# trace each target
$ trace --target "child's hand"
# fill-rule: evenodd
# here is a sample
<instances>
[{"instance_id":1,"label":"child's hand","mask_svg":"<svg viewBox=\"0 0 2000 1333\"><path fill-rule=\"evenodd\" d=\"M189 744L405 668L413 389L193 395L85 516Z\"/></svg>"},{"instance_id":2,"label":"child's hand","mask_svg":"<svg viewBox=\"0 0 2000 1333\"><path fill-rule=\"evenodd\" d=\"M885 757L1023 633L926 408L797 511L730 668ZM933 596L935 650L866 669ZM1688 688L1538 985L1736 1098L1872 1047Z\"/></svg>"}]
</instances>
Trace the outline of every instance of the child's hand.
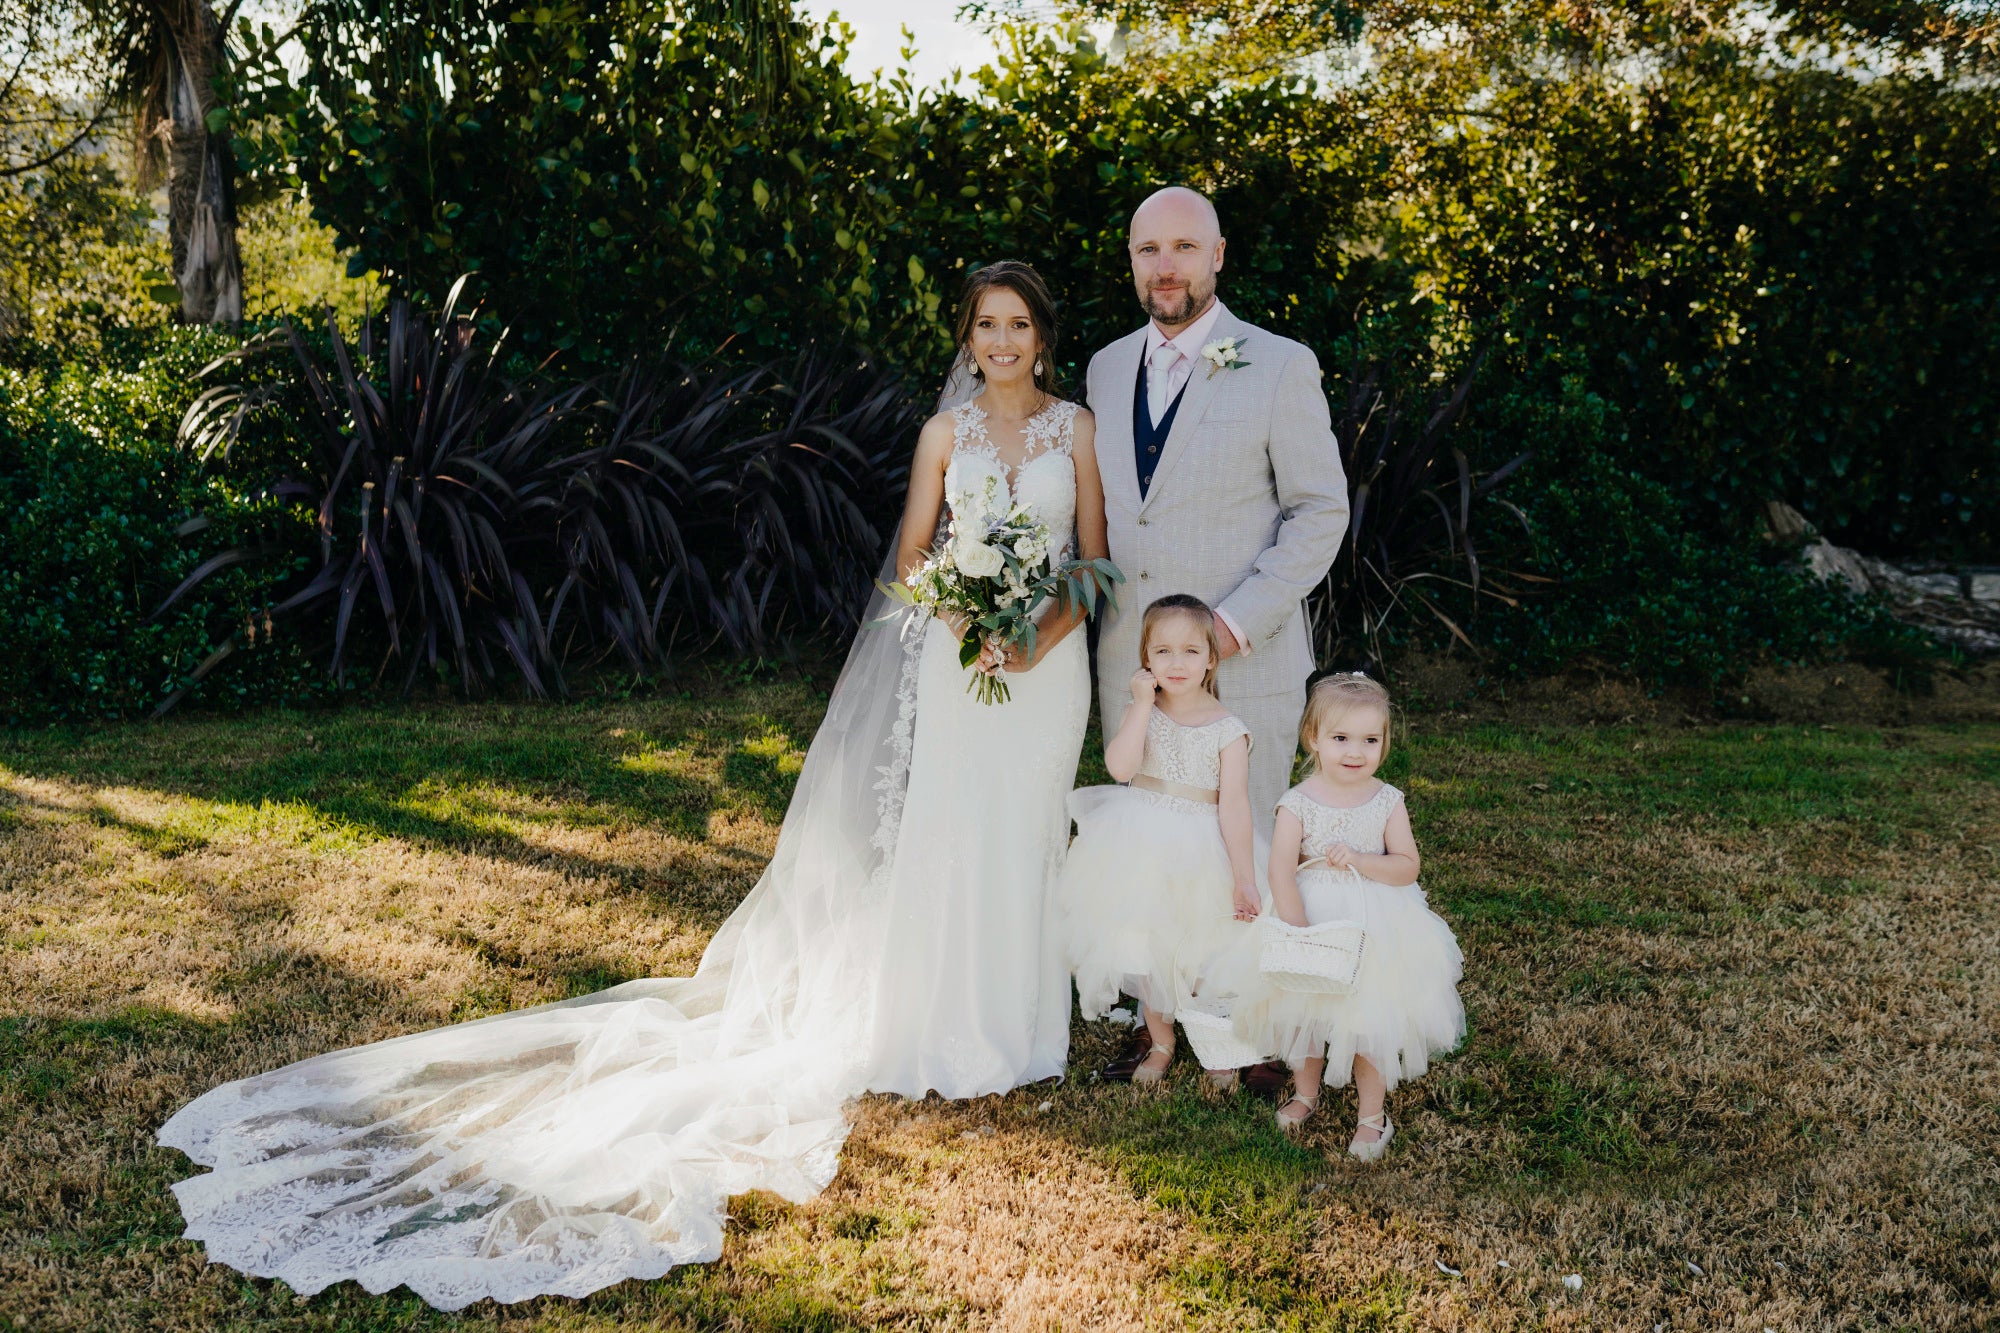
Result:
<instances>
[{"instance_id":1,"label":"child's hand","mask_svg":"<svg viewBox=\"0 0 2000 1333\"><path fill-rule=\"evenodd\" d=\"M1357 869L1356 858L1361 854L1348 844L1343 842L1333 844L1326 853L1326 862L1331 867Z\"/></svg>"},{"instance_id":2,"label":"child's hand","mask_svg":"<svg viewBox=\"0 0 2000 1333\"><path fill-rule=\"evenodd\" d=\"M1140 705L1148 705L1153 702L1157 685L1156 679L1150 670L1142 667L1133 674L1130 684L1132 696L1135 702Z\"/></svg>"},{"instance_id":3,"label":"child's hand","mask_svg":"<svg viewBox=\"0 0 2000 1333\"><path fill-rule=\"evenodd\" d=\"M1253 887L1246 885L1236 885L1233 891L1233 899L1234 919L1245 922L1254 921L1260 914L1261 905Z\"/></svg>"}]
</instances>

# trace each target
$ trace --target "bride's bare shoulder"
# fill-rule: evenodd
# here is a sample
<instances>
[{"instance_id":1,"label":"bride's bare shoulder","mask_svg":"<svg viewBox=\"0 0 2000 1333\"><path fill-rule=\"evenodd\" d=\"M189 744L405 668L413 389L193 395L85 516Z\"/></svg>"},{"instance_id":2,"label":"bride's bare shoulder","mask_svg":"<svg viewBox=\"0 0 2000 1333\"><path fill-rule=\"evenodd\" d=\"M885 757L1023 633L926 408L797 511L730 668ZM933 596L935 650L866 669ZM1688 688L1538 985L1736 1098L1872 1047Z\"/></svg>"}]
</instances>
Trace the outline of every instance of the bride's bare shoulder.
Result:
<instances>
[{"instance_id":1,"label":"bride's bare shoulder","mask_svg":"<svg viewBox=\"0 0 2000 1333\"><path fill-rule=\"evenodd\" d=\"M1088 408L1078 404L1075 409L1073 420L1073 438L1075 446L1088 450L1094 445L1095 417Z\"/></svg>"},{"instance_id":2,"label":"bride's bare shoulder","mask_svg":"<svg viewBox=\"0 0 2000 1333\"><path fill-rule=\"evenodd\" d=\"M915 452L917 463L931 462L941 466L949 456L955 443L955 426L953 413L948 410L933 415L925 422L920 431Z\"/></svg>"}]
</instances>

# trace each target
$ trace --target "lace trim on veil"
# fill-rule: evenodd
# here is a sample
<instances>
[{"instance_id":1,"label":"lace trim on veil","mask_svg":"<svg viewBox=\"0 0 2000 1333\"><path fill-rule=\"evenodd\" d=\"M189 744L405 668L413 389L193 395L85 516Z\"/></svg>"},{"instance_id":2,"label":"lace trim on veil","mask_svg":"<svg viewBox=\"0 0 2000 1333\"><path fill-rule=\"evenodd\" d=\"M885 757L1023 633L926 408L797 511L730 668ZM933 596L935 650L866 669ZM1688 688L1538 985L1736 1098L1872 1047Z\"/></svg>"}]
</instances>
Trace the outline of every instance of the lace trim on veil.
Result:
<instances>
[{"instance_id":1,"label":"lace trim on veil","mask_svg":"<svg viewBox=\"0 0 2000 1333\"><path fill-rule=\"evenodd\" d=\"M889 762L877 768L878 820L870 845L884 856L873 877L876 884L886 883L893 866L893 854L900 832L902 813L906 803L911 762L923 633L930 617L916 614L911 624L904 627L903 655L896 693L897 715L885 742L889 752Z\"/></svg>"}]
</instances>

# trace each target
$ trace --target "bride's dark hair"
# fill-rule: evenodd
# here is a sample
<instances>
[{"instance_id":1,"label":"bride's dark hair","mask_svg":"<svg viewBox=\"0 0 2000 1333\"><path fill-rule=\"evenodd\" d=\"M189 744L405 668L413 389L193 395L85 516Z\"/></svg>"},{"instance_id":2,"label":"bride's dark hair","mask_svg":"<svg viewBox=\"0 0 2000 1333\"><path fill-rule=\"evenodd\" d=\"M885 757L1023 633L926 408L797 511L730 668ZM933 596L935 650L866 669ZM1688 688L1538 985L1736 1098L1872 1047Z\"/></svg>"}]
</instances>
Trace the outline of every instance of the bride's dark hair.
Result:
<instances>
[{"instance_id":1,"label":"bride's dark hair","mask_svg":"<svg viewBox=\"0 0 2000 1333\"><path fill-rule=\"evenodd\" d=\"M983 380L983 372L969 355L969 344L984 294L996 288L1006 288L1020 297L1027 308L1040 345L1040 371L1032 376L1038 390L1055 397L1059 391L1054 356L1059 336L1054 301L1045 282L1031 266L1019 261L1001 260L969 273L960 297L954 331L959 360L966 362L973 376Z\"/></svg>"}]
</instances>

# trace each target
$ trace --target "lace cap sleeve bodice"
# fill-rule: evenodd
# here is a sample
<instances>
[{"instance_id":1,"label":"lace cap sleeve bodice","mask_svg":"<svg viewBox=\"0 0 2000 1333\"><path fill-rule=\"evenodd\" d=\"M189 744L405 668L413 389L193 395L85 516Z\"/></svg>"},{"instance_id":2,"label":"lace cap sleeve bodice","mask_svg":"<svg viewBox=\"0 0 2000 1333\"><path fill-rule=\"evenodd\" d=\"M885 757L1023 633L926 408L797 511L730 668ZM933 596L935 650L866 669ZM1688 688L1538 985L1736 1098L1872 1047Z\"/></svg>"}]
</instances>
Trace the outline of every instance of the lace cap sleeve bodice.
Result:
<instances>
[{"instance_id":1,"label":"lace cap sleeve bodice","mask_svg":"<svg viewBox=\"0 0 2000 1333\"><path fill-rule=\"evenodd\" d=\"M1345 843L1359 852L1378 854L1385 852L1384 832L1388 818L1403 793L1385 782L1370 799L1355 807L1336 807L1323 804L1295 786L1278 803L1299 818L1304 830L1302 854L1307 857L1323 856L1335 843Z\"/></svg>"},{"instance_id":2,"label":"lace cap sleeve bodice","mask_svg":"<svg viewBox=\"0 0 2000 1333\"><path fill-rule=\"evenodd\" d=\"M945 480L946 500L954 514L965 512L970 495L989 488L989 501L1003 510L1008 499L1026 505L1056 538L1060 558L1067 560L1074 550L1076 482L1072 452L1078 404L1055 399L1023 425L1025 453L1010 469L986 428L987 414L976 399L952 409L954 445Z\"/></svg>"},{"instance_id":3,"label":"lace cap sleeve bodice","mask_svg":"<svg viewBox=\"0 0 2000 1333\"><path fill-rule=\"evenodd\" d=\"M1206 724L1191 727L1177 722L1156 707L1149 722L1141 774L1165 781L1211 790L1219 788L1220 754L1233 740L1250 735L1246 726L1233 715L1227 714Z\"/></svg>"}]
</instances>

